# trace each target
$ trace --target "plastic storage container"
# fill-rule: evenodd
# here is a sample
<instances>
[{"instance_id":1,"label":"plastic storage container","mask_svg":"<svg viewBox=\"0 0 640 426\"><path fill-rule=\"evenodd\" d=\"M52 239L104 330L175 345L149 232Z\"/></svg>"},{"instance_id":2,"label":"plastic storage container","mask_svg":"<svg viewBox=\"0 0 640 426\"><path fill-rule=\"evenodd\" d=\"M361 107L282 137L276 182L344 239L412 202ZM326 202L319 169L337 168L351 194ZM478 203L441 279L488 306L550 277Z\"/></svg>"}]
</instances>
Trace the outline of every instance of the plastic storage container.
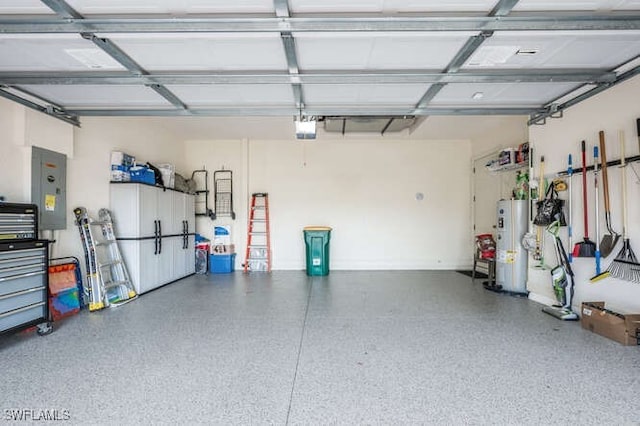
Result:
<instances>
[{"instance_id":1,"label":"plastic storage container","mask_svg":"<svg viewBox=\"0 0 640 426\"><path fill-rule=\"evenodd\" d=\"M148 184L155 185L155 175L154 171L144 166L134 166L129 169L130 177L130 182L139 182Z\"/></svg>"},{"instance_id":2,"label":"plastic storage container","mask_svg":"<svg viewBox=\"0 0 640 426\"><path fill-rule=\"evenodd\" d=\"M210 255L209 260L210 272L215 274L220 273L227 273L234 272L235 258L236 254L223 255L219 255L215 254Z\"/></svg>"},{"instance_id":3,"label":"plastic storage container","mask_svg":"<svg viewBox=\"0 0 640 426\"><path fill-rule=\"evenodd\" d=\"M306 269L307 275L314 276L321 276L329 274L329 244L331 233L331 228L324 226L308 226L303 229L306 248Z\"/></svg>"}]
</instances>

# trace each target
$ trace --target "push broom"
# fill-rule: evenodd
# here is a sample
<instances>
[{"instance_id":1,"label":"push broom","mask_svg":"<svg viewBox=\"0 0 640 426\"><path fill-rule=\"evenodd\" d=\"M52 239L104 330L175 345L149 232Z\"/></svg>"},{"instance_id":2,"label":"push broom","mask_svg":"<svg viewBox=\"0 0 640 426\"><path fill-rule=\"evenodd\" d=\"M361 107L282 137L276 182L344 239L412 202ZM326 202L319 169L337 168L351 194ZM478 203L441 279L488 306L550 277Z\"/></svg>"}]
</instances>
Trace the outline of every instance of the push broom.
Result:
<instances>
[{"instance_id":1,"label":"push broom","mask_svg":"<svg viewBox=\"0 0 640 426\"><path fill-rule=\"evenodd\" d=\"M627 214L627 194L626 173L625 150L624 132L620 131L619 135L621 150L621 162L623 214L623 225L622 232L623 244L622 248L613 261L608 269L611 276L620 279L640 283L640 265L631 247L627 232L628 223Z\"/></svg>"},{"instance_id":2,"label":"push broom","mask_svg":"<svg viewBox=\"0 0 640 426\"><path fill-rule=\"evenodd\" d=\"M596 248L596 244L588 238L588 222L587 199L587 188L586 165L586 144L583 139L581 147L582 163L582 176L583 198L583 210L584 232L584 241L576 243L573 249L573 257L595 257Z\"/></svg>"}]
</instances>

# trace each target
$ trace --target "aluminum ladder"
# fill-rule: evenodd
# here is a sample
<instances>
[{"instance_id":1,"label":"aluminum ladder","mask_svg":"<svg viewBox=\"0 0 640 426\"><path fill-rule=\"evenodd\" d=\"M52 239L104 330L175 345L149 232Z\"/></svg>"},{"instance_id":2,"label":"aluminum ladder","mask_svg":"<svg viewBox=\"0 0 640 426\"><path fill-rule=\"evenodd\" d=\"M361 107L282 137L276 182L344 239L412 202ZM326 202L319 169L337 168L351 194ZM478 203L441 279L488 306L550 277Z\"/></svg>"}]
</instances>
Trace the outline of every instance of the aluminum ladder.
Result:
<instances>
[{"instance_id":1,"label":"aluminum ladder","mask_svg":"<svg viewBox=\"0 0 640 426\"><path fill-rule=\"evenodd\" d=\"M269 205L267 193L253 193L252 195L249 216L247 238L247 244L245 256L244 269L245 272L255 271L270 272L271 268L270 230L269 219Z\"/></svg>"},{"instance_id":2,"label":"aluminum ladder","mask_svg":"<svg viewBox=\"0 0 640 426\"><path fill-rule=\"evenodd\" d=\"M119 250L113 228L113 224L109 210L104 208L99 210L99 220L92 220L84 207L79 207L74 210L85 252L87 278L85 290L86 301L90 311L100 310L106 307L120 306L135 299L137 295Z\"/></svg>"}]
</instances>

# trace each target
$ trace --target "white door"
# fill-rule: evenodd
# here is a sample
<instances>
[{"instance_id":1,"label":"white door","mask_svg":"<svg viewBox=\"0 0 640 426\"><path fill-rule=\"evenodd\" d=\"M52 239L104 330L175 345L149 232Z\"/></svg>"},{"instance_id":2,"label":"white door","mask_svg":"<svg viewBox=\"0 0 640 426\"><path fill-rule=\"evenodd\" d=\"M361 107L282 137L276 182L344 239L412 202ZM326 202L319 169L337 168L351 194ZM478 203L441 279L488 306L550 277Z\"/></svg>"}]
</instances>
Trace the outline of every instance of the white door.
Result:
<instances>
[{"instance_id":1,"label":"white door","mask_svg":"<svg viewBox=\"0 0 640 426\"><path fill-rule=\"evenodd\" d=\"M485 166L489 160L497 157L498 153L496 152L474 160L473 167L473 236L486 233L495 235L497 218L496 211L497 202L503 199L512 199L512 192L516 185L516 178L518 171L523 172L527 172L526 168L515 170L493 172L489 172Z\"/></svg>"},{"instance_id":2,"label":"white door","mask_svg":"<svg viewBox=\"0 0 640 426\"><path fill-rule=\"evenodd\" d=\"M498 153L493 153L483 157L479 158L474 161L473 168L473 231L474 236L481 234L495 234L496 216L496 205L501 197L501 188L499 183L500 179L495 172L489 172L485 166L489 160L496 157Z\"/></svg>"}]
</instances>

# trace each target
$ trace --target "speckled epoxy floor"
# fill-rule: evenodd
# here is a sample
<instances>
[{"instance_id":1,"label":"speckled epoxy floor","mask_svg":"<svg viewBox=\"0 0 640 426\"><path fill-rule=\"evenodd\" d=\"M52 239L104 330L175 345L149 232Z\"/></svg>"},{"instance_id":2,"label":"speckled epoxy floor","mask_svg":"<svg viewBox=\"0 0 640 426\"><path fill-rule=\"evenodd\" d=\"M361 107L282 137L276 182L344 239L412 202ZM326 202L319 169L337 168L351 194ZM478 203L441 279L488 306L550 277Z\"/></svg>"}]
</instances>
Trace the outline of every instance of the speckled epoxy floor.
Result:
<instances>
[{"instance_id":1,"label":"speckled epoxy floor","mask_svg":"<svg viewBox=\"0 0 640 426\"><path fill-rule=\"evenodd\" d=\"M640 348L624 346L581 329L578 323L564 323L540 312L540 306L527 300L488 292L464 275L447 271L332 271L329 277L308 277L302 272L277 271L270 274L193 276L150 293L123 307L96 313L84 313L58 323L54 333L45 337L23 334L0 337L0 419L6 422L8 409L67 410L72 424L95 424L393 424L640 424Z\"/></svg>"}]
</instances>

